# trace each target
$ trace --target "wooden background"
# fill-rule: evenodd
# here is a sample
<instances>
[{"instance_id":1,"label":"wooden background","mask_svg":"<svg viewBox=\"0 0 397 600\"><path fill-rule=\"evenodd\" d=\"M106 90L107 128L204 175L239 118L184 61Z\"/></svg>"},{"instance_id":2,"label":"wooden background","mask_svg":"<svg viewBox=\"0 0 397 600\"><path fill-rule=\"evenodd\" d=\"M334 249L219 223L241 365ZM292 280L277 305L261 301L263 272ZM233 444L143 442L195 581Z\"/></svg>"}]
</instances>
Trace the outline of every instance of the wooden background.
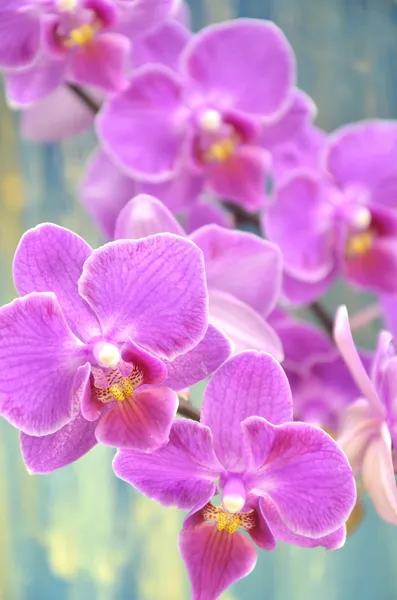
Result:
<instances>
[{"instance_id":1,"label":"wooden background","mask_svg":"<svg viewBox=\"0 0 397 600\"><path fill-rule=\"evenodd\" d=\"M111 470L112 450L99 447L78 463L48 477L27 476L19 455L17 433L2 421L0 427L0 600L186 600L190 597L188 583L175 545L181 517L176 511L162 508L140 496L114 477ZM367 117L397 117L397 1L390 0L191 0L195 28L238 15L272 19L285 30L297 54L300 85L312 95L319 107L319 124L329 130L345 122ZM75 192L83 162L95 142L89 134L59 146L27 144L18 138L17 118L0 103L0 302L8 302L15 296L11 275L12 256L22 232L42 221L52 221L71 228L95 244L100 240L76 201ZM283 545L274 553L261 552L256 572L223 596L225 600L392 600L397 597L397 531L381 522L369 508L366 523L348 542L343 550L328 553L320 549L307 551ZM345 299L343 290L339 287L328 301L333 304ZM364 299L349 299L358 305Z\"/></svg>"}]
</instances>

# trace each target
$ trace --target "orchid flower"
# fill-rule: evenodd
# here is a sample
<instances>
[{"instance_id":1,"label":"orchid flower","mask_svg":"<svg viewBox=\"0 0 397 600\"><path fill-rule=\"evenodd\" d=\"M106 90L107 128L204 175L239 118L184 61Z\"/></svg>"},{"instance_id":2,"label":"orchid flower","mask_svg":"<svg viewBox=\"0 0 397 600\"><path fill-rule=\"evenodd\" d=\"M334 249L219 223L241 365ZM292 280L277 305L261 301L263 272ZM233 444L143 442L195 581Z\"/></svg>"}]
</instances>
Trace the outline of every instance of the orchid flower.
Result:
<instances>
[{"instance_id":1,"label":"orchid flower","mask_svg":"<svg viewBox=\"0 0 397 600\"><path fill-rule=\"evenodd\" d=\"M160 65L145 66L136 71L125 89L108 100L100 112L97 122L97 131L104 149L124 171L140 181L160 182L172 178L181 167L194 175L202 175L208 191L221 198L226 198L253 212L263 205L269 153L264 150L260 142L261 126L265 120L277 120L290 103L294 88L294 57L287 40L274 24L257 20L241 19L206 28L191 39L181 53L178 72Z\"/></svg>"},{"instance_id":2,"label":"orchid flower","mask_svg":"<svg viewBox=\"0 0 397 600\"><path fill-rule=\"evenodd\" d=\"M114 461L115 473L151 498L166 506L175 505L182 509L193 509L184 524L180 539L180 550L187 567L193 589L192 600L214 600L230 585L251 572L256 562L255 544L264 550L273 550L277 539L305 547L324 546L330 549L342 546L345 538L345 523L355 503L356 493L353 475L345 455L330 436L317 427L302 423L292 423L292 397L287 379L280 365L269 354L247 351L234 356L221 366L211 379L206 390L200 423L182 419L175 422L171 430L169 443L157 452L147 455L120 449ZM211 500L219 491L221 504L216 506ZM247 531L252 541L239 530Z\"/></svg>"},{"instance_id":3,"label":"orchid flower","mask_svg":"<svg viewBox=\"0 0 397 600\"><path fill-rule=\"evenodd\" d=\"M385 331L380 334L377 348L373 363L371 377L369 377L360 359L352 337L346 307L341 306L336 314L334 336L338 347L361 393L361 397L346 411L343 427L338 441L346 453L355 473L361 475L364 487L371 499L378 514L387 522L397 525L397 491L393 463L393 448L397 442L397 361L391 335Z\"/></svg>"},{"instance_id":4,"label":"orchid flower","mask_svg":"<svg viewBox=\"0 0 397 600\"><path fill-rule=\"evenodd\" d=\"M0 309L0 355L2 363L0 378L0 414L22 432L22 450L27 467L34 472L48 472L79 458L99 441L107 445L139 448L144 451L153 450L166 442L178 405L176 390L185 388L206 377L226 359L230 351L228 342L216 329L207 325L207 294L202 253L191 241L167 233L136 241L117 241L94 250L76 234L55 225L45 224L25 233L14 258L14 282L21 297Z\"/></svg>"},{"instance_id":5,"label":"orchid flower","mask_svg":"<svg viewBox=\"0 0 397 600\"><path fill-rule=\"evenodd\" d=\"M395 193L397 183L393 158L397 148L397 124L390 121L371 121L343 127L329 138L324 153L325 173L303 169L292 171L289 176L284 178L277 189L274 203L264 217L264 228L270 240L280 245L284 257L286 274L304 283L318 285L325 282L327 288L340 272L351 285L377 293L388 294L397 293L397 223Z\"/></svg>"}]
</instances>

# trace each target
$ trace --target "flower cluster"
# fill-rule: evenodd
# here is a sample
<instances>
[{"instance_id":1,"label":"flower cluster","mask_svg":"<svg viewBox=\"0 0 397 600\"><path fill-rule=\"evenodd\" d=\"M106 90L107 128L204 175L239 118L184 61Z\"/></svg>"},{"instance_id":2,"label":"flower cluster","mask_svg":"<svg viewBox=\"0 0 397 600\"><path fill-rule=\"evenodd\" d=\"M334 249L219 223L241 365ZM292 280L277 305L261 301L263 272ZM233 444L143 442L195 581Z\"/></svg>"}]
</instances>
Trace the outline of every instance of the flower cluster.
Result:
<instances>
[{"instance_id":1,"label":"flower cluster","mask_svg":"<svg viewBox=\"0 0 397 600\"><path fill-rule=\"evenodd\" d=\"M397 360L392 338L397 322L397 123L378 120L349 124L328 135L314 125L315 103L296 86L295 56L287 38L273 22L239 18L191 33L187 6L177 0L4 0L0 7L0 63L10 105L21 110L21 135L37 141L60 139L95 126L99 145L87 163L77 194L104 237L105 244L94 250L75 233L54 224L41 224L25 233L17 247L12 268L18 298L0 309L0 415L20 431L22 457L30 473L50 473L79 459L99 443L115 448L114 474L156 502L189 511L180 533L179 548L190 578L193 600L212 600L255 567L256 549L273 550L278 540L303 547L341 548L359 507L355 479L361 481L380 517L397 526ZM318 301L337 278L377 296L377 305L350 319L344 306L338 309L334 322ZM392 333L381 331L375 353L356 349L351 332L382 314ZM320 320L323 329L293 316L293 307L307 307ZM192 389L199 381L207 381L201 411L192 404Z\"/></svg>"}]
</instances>

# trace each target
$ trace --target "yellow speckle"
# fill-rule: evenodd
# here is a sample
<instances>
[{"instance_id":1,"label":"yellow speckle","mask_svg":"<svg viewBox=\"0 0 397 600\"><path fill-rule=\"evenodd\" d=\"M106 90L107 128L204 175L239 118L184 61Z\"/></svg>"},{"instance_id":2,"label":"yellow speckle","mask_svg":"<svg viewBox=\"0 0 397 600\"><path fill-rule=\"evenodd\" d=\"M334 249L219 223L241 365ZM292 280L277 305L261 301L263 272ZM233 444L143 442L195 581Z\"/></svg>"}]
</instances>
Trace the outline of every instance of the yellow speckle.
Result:
<instances>
[{"instance_id":1,"label":"yellow speckle","mask_svg":"<svg viewBox=\"0 0 397 600\"><path fill-rule=\"evenodd\" d=\"M252 529L255 525L255 513L252 509L250 512L231 514L222 507L216 507L209 502L203 509L203 516L204 520L209 520L216 521L218 530L221 531L225 530L231 534L235 533L240 527L246 530Z\"/></svg>"},{"instance_id":2,"label":"yellow speckle","mask_svg":"<svg viewBox=\"0 0 397 600\"><path fill-rule=\"evenodd\" d=\"M86 44L91 41L96 33L97 29L93 25L89 24L86 24L74 29L70 32L68 37L65 42L65 46L82 46Z\"/></svg>"},{"instance_id":3,"label":"yellow speckle","mask_svg":"<svg viewBox=\"0 0 397 600\"><path fill-rule=\"evenodd\" d=\"M233 154L235 150L237 141L231 137L220 141L213 144L210 148L205 154L205 160L208 162L215 161L220 162L224 162L230 158Z\"/></svg>"},{"instance_id":4,"label":"yellow speckle","mask_svg":"<svg viewBox=\"0 0 397 600\"><path fill-rule=\"evenodd\" d=\"M346 256L353 256L362 255L368 252L372 247L374 234L369 230L349 236L346 246Z\"/></svg>"}]
</instances>

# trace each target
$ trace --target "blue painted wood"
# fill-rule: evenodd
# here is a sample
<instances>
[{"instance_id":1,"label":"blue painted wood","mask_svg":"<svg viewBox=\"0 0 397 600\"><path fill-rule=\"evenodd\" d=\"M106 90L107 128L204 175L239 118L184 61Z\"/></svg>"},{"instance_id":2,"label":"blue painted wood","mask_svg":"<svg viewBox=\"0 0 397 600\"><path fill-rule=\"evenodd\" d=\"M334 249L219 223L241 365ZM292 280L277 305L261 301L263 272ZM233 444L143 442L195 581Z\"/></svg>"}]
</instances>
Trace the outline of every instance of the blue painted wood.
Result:
<instances>
[{"instance_id":1,"label":"blue painted wood","mask_svg":"<svg viewBox=\"0 0 397 600\"><path fill-rule=\"evenodd\" d=\"M9 600L180 600L189 598L187 579L175 543L181 518L177 511L163 509L139 496L112 475L110 464L113 452L104 448L97 449L77 464L51 476L40 478L27 475L20 459L16 432L4 423L0 423L0 597ZM198 29L210 20L241 16L271 19L284 29L297 54L299 83L317 102L319 109L318 123L329 130L345 122L367 117L397 117L397 1L391 0L191 0L194 27ZM395 566L397 551L397 531L380 521L369 506L365 524L339 552L307 551L282 545L275 553L260 553L256 571L224 596L224 600L391 600L397 597L397 576ZM14 121L0 104L1 125L0 150L0 300L5 303L14 296L10 272L13 251L22 232L44 220L53 220L74 229L95 245L99 238L76 201L75 190L83 161L93 144L89 135L59 146L26 144L18 140ZM338 286L328 300L334 306L347 293ZM364 300L356 297L350 301L356 304Z\"/></svg>"}]
</instances>

